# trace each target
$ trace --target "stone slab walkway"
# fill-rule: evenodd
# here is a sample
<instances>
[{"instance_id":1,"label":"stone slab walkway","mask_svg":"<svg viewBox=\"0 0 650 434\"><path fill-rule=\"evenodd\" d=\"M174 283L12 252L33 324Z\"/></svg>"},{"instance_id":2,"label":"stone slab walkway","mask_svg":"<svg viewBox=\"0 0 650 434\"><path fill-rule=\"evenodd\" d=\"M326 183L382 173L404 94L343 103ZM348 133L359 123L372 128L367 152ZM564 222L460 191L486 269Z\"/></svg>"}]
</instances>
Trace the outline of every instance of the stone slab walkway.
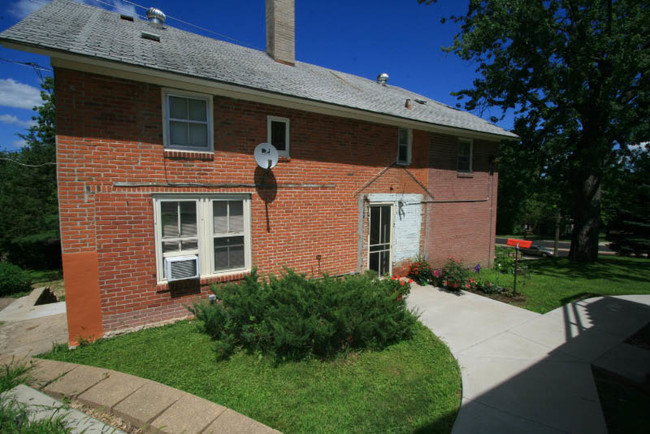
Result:
<instances>
[{"instance_id":1,"label":"stone slab walkway","mask_svg":"<svg viewBox=\"0 0 650 434\"><path fill-rule=\"evenodd\" d=\"M45 394L25 385L19 385L14 388L2 394L3 399L8 399L21 405L29 412L29 419L32 421L47 420L62 418L65 425L73 434L124 434L122 431L109 426L77 410L68 408L60 401L56 400Z\"/></svg>"},{"instance_id":2,"label":"stone slab walkway","mask_svg":"<svg viewBox=\"0 0 650 434\"><path fill-rule=\"evenodd\" d=\"M154 432L174 434L184 432L188 433L265 434L279 432L232 410L190 394L153 381L106 369L55 361L28 358L18 359L12 356L0 355L0 367L13 363L23 363L32 364L30 385L56 399L73 398L90 407L113 413L137 427L145 427Z\"/></svg>"},{"instance_id":3,"label":"stone slab walkway","mask_svg":"<svg viewBox=\"0 0 650 434\"><path fill-rule=\"evenodd\" d=\"M431 287L414 286L407 300L409 307L421 312L420 320L448 345L459 363L462 374L463 393L462 404L453 430L454 434L477 433L606 433L607 431L590 365L605 356L632 334L650 321L650 296L600 297L574 302L543 315L521 309L467 292L453 293ZM608 357L609 363L616 363L613 357Z\"/></svg>"}]
</instances>

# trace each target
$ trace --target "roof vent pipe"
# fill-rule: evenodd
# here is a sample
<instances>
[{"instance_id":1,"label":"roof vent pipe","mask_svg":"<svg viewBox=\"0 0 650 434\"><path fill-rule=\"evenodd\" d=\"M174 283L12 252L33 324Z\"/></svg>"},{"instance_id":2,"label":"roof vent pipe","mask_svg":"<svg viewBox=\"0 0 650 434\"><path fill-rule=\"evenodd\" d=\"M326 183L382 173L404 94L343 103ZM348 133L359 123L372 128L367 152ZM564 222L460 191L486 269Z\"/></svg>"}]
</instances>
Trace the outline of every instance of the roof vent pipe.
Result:
<instances>
[{"instance_id":1,"label":"roof vent pipe","mask_svg":"<svg viewBox=\"0 0 650 434\"><path fill-rule=\"evenodd\" d=\"M381 86L386 86L386 84L389 78L389 75L386 73L382 73L377 76L377 83L383 85Z\"/></svg>"},{"instance_id":2,"label":"roof vent pipe","mask_svg":"<svg viewBox=\"0 0 650 434\"><path fill-rule=\"evenodd\" d=\"M146 14L147 18L152 25L159 28L162 28L166 19L166 15L159 9L153 7L147 8Z\"/></svg>"}]
</instances>

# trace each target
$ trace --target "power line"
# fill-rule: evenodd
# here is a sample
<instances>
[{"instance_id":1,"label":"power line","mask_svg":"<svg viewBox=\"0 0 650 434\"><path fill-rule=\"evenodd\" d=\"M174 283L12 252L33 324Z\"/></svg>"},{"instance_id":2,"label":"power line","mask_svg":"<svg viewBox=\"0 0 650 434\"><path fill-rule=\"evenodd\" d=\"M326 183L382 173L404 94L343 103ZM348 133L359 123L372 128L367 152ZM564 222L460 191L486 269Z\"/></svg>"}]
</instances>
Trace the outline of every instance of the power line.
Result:
<instances>
[{"instance_id":1,"label":"power line","mask_svg":"<svg viewBox=\"0 0 650 434\"><path fill-rule=\"evenodd\" d=\"M12 60L10 59L0 58L0 61L3 61L9 63L16 64L21 66L30 67L34 69L37 69L45 71L52 71L52 69L40 65L34 62L24 62Z\"/></svg>"},{"instance_id":2,"label":"power line","mask_svg":"<svg viewBox=\"0 0 650 434\"><path fill-rule=\"evenodd\" d=\"M207 28L202 27L181 19L174 17L170 15L166 15L168 18L176 21L191 27L193 27L202 31L213 34L223 39L227 39L232 41L236 43L250 48L258 49L260 48L251 44L228 36L224 34L219 33ZM127 3L145 10L149 8L128 0L121 0L122 2ZM95 1L101 1L97 0Z\"/></svg>"},{"instance_id":3,"label":"power line","mask_svg":"<svg viewBox=\"0 0 650 434\"><path fill-rule=\"evenodd\" d=\"M23 163L13 159L6 158L0 157L0 161L1 160L12 162L18 164L22 166L34 168L41 167L49 165L55 165L58 163L54 162L47 162L42 164L34 165Z\"/></svg>"}]
</instances>

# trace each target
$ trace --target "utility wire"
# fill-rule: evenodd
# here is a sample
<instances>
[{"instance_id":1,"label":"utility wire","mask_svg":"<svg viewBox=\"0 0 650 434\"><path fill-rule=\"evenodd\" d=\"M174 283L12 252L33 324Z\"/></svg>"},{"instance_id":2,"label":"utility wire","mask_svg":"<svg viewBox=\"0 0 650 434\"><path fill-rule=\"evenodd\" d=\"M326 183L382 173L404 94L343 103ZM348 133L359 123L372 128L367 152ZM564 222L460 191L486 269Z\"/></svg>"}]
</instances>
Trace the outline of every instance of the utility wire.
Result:
<instances>
[{"instance_id":1,"label":"utility wire","mask_svg":"<svg viewBox=\"0 0 650 434\"><path fill-rule=\"evenodd\" d=\"M207 28L202 27L181 19L174 17L170 15L166 15L168 18L176 21L186 25L203 31L209 33L213 34L223 39L227 39L232 41L236 43L250 48L259 49L259 47L254 46L251 44L228 36L224 34L219 33ZM121 1L146 10L149 8L128 0L121 0ZM101 1L97 0L95 1Z\"/></svg>"},{"instance_id":2,"label":"utility wire","mask_svg":"<svg viewBox=\"0 0 650 434\"><path fill-rule=\"evenodd\" d=\"M18 164L22 166L35 168L50 165L55 165L58 163L54 162L47 162L42 164L34 165L23 163L13 159L6 158L0 157L0 161L1 160L12 162Z\"/></svg>"}]
</instances>

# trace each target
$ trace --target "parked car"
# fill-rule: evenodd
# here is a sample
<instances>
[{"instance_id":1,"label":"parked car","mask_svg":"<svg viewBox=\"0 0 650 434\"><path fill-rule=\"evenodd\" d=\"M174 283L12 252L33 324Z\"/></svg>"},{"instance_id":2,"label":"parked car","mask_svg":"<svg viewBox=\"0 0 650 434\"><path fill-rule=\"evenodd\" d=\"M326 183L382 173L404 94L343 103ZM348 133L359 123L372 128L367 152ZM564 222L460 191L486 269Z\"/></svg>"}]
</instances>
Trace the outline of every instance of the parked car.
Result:
<instances>
[{"instance_id":1,"label":"parked car","mask_svg":"<svg viewBox=\"0 0 650 434\"><path fill-rule=\"evenodd\" d=\"M520 252L525 255L535 256L548 257L553 257L554 255L553 249L544 246L533 244L528 248L519 248Z\"/></svg>"}]
</instances>

